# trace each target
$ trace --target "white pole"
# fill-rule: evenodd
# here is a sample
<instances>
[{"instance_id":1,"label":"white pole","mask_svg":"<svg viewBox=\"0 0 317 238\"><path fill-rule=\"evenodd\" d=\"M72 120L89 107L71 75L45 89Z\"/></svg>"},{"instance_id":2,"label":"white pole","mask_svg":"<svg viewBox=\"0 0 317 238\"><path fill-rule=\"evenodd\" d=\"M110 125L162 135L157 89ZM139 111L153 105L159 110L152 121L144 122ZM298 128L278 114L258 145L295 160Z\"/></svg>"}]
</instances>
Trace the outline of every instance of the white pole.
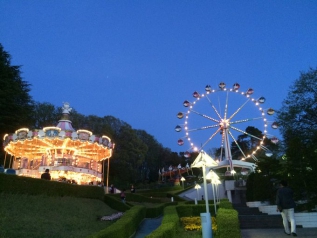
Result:
<instances>
[{"instance_id":1,"label":"white pole","mask_svg":"<svg viewBox=\"0 0 317 238\"><path fill-rule=\"evenodd\" d=\"M206 180L205 169L205 165L202 166L203 170L204 186L204 191L205 197L204 195L205 199L206 209L206 213L209 213L209 207L208 200L207 185Z\"/></svg>"},{"instance_id":2,"label":"white pole","mask_svg":"<svg viewBox=\"0 0 317 238\"><path fill-rule=\"evenodd\" d=\"M212 186L213 192L214 204L215 214L217 214L216 209L216 199L215 193L215 189L214 185L215 187L214 182L212 179Z\"/></svg>"}]
</instances>

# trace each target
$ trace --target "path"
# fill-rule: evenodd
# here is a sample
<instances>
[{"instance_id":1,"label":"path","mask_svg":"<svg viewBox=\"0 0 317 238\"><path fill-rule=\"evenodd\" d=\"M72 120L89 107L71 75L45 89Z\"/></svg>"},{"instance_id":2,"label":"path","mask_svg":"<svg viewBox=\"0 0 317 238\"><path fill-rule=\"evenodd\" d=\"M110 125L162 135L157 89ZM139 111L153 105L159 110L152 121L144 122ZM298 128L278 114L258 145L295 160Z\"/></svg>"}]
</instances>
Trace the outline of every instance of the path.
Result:
<instances>
[{"instance_id":1,"label":"path","mask_svg":"<svg viewBox=\"0 0 317 238\"><path fill-rule=\"evenodd\" d=\"M161 225L162 219L163 218L161 215L160 217L151 219L149 218L144 219L143 221L136 232L134 238L143 238L154 231L156 229Z\"/></svg>"},{"instance_id":2,"label":"path","mask_svg":"<svg viewBox=\"0 0 317 238\"><path fill-rule=\"evenodd\" d=\"M294 237L292 236L288 236L284 234L283 229L241 229L241 234L242 238L267 238L272 237L277 238L281 238ZM317 228L297 228L297 233L298 237L315 238L317 237Z\"/></svg>"}]
</instances>

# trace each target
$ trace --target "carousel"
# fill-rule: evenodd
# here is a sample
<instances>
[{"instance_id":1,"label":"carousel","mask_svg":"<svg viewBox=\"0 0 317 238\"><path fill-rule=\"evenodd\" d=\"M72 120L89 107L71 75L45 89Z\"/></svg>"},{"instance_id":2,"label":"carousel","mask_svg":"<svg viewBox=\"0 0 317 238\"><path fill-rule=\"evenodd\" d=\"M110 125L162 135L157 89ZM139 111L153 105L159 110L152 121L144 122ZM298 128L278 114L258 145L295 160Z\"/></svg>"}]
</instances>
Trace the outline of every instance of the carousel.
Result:
<instances>
[{"instance_id":1,"label":"carousel","mask_svg":"<svg viewBox=\"0 0 317 238\"><path fill-rule=\"evenodd\" d=\"M104 166L104 162L108 159L107 174L107 179L109 172L109 160L112 155L114 146L109 137L105 135L98 136L87 130L80 129L76 131L72 126L72 122L69 119L69 115L72 109L68 103L64 103L63 108L63 114L57 125L36 130L31 130L27 128L22 128L15 131L15 133L5 135L3 139L4 143L5 159L4 166L9 159L9 164L8 168L14 169L17 175L30 177L39 178L46 169L50 170L52 180L66 182L75 184L86 185L90 184L97 185L103 182Z\"/></svg>"}]
</instances>

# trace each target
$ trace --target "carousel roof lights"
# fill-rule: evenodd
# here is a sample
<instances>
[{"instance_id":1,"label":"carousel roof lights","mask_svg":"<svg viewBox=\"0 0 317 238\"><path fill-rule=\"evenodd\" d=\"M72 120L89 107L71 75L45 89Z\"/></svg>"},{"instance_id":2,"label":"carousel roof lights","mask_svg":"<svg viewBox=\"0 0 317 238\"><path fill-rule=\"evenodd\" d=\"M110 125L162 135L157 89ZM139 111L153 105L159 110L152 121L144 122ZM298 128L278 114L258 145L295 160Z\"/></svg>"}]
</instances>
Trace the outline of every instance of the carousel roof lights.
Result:
<instances>
[{"instance_id":1,"label":"carousel roof lights","mask_svg":"<svg viewBox=\"0 0 317 238\"><path fill-rule=\"evenodd\" d=\"M57 127L44 127L43 130L45 132L48 130L56 130L61 131L61 128Z\"/></svg>"},{"instance_id":2,"label":"carousel roof lights","mask_svg":"<svg viewBox=\"0 0 317 238\"><path fill-rule=\"evenodd\" d=\"M85 133L89 134L90 137L92 134L92 132L87 130L84 130L80 129L82 130L77 130L77 134L81 133Z\"/></svg>"},{"instance_id":3,"label":"carousel roof lights","mask_svg":"<svg viewBox=\"0 0 317 238\"><path fill-rule=\"evenodd\" d=\"M20 132L24 131L28 132L30 130L27 128L21 128L15 131L16 135L17 134Z\"/></svg>"}]
</instances>

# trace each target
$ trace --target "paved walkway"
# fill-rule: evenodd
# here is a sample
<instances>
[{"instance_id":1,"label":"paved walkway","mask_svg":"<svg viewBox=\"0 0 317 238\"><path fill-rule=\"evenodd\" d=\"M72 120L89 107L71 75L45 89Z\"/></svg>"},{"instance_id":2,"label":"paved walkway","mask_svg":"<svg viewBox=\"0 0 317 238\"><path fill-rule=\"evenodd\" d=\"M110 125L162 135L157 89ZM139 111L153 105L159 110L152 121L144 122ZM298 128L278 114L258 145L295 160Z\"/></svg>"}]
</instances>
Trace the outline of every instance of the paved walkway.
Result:
<instances>
[{"instance_id":1,"label":"paved walkway","mask_svg":"<svg viewBox=\"0 0 317 238\"><path fill-rule=\"evenodd\" d=\"M269 237L278 238L283 238L292 237L294 236L289 236L284 233L283 229L241 229L241 232L242 238L271 238ZM298 237L302 237L317 238L317 228L297 228L297 233Z\"/></svg>"}]
</instances>

